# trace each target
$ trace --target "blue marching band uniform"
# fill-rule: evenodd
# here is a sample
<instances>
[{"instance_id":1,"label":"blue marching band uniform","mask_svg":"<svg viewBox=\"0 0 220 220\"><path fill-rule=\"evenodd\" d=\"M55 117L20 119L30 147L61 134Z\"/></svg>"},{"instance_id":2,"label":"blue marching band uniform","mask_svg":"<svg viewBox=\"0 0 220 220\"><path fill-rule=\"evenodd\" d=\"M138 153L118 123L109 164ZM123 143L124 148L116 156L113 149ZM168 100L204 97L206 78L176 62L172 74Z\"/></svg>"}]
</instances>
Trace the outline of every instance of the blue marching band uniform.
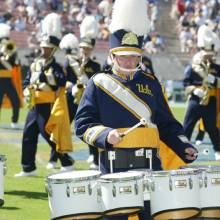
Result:
<instances>
[{"instance_id":1,"label":"blue marching band uniform","mask_svg":"<svg viewBox=\"0 0 220 220\"><path fill-rule=\"evenodd\" d=\"M130 169L145 168L149 168L143 148L136 148L134 147L143 144L138 142L143 140L145 135L150 135L146 139L153 141L153 145L147 145L144 147L153 148L153 169L158 170L162 169L157 147L159 142L159 138L168 145L186 162L192 162L185 159L185 148L192 147L188 142L184 135L181 125L174 119L168 108L161 89L159 82L155 79L146 75L140 70L133 74L133 79L128 81L115 74L107 74L101 73L94 76L89 82L79 105L75 119L75 123L76 135L88 144L102 149L100 156L100 166L102 173L110 173L110 164L108 158L108 151L116 150L116 159L114 162L114 172L126 171ZM148 128L144 131L140 130L140 134L136 134L138 139L125 141L128 143L133 143L133 146L124 146L121 148L115 148L106 142L107 135L113 128L128 128L139 122L140 117L145 116L148 120ZM143 151L140 157L135 156L138 150ZM128 106L126 101L131 98L134 101ZM117 94L112 94L117 88ZM105 86L106 84L110 84L108 89ZM119 95L125 93L125 97ZM111 88L112 85L116 87Z\"/></svg>"},{"instance_id":2,"label":"blue marching band uniform","mask_svg":"<svg viewBox=\"0 0 220 220\"><path fill-rule=\"evenodd\" d=\"M22 143L22 164L24 172L30 172L36 169L35 160L38 138L40 133L54 150L56 147L55 143L50 140L50 136L45 130L45 126L50 116L52 106L55 100L55 95L59 88L65 86L66 82L66 77L64 73L63 69L55 60L55 58L52 58L43 65L40 63L45 61L39 58L31 65L31 69L28 73L26 78L23 83L24 89L28 89L29 86L33 86L35 83L36 87L34 90L35 101L35 105L29 110L26 120L24 128ZM71 166L72 162L67 154L63 154L57 153L58 157L61 161L62 166ZM33 85L31 81L35 76L35 74L39 74L39 78ZM50 85L48 78L53 78L54 83ZM40 73L35 71L40 65ZM47 91L42 90L41 87L47 88Z\"/></svg>"},{"instance_id":3,"label":"blue marching band uniform","mask_svg":"<svg viewBox=\"0 0 220 220\"><path fill-rule=\"evenodd\" d=\"M141 57L142 53L142 49L143 34L138 34L131 28L126 26L113 29L110 36L110 56L112 59L112 68L106 73L98 73L90 79L84 92L77 110L75 118L75 131L77 136L86 143L100 149L100 169L103 174L114 172L125 172L132 169L142 168L146 169L150 169L150 160L146 158L146 148L152 149L152 170L162 170L161 162L159 154L160 139L175 152L184 162L189 163L196 159L195 154L197 151L188 141L179 122L175 119L170 111L162 91L161 86L157 79L151 74L147 74L145 70L137 68L131 70L121 67L115 56L122 57L129 59L133 57ZM109 144L109 134L116 129L121 134L128 129L140 122L143 117L146 121L146 125L138 127L132 132L125 136L119 136L121 141L114 144ZM139 214L139 219L144 220L151 219L149 201L145 201L145 210ZM129 216L125 215L124 216L110 217L102 218L107 219L127 220ZM126 10L126 1L116 0L115 4L123 3L122 7ZM109 156L112 151L114 152L113 167L110 162L111 158ZM112 20L114 24L115 14L113 10L113 16Z\"/></svg>"},{"instance_id":4,"label":"blue marching band uniform","mask_svg":"<svg viewBox=\"0 0 220 220\"><path fill-rule=\"evenodd\" d=\"M75 115L75 133L80 139L97 151L99 148L99 164L102 174L110 173L112 169L109 156L109 152L114 152L115 158L113 161L113 172L125 172L129 170L142 168L147 169L151 168L151 161L147 157L146 149L152 149L152 170L162 170L161 159L159 155L160 141L164 142L168 146L186 163L190 163L195 160L197 151L189 142L185 136L182 126L172 115L166 101L160 84L156 77L152 74L147 74L148 70L143 70L137 67L128 74L125 74L115 67L117 62L115 56L133 56L142 57L142 51L143 34L138 34L128 27L122 28L122 27L113 31L110 36L110 52L113 63L111 68L106 72L95 73L100 71L100 65L90 59L83 65L82 72L86 74L89 79L84 92L82 96ZM51 113L52 107L55 101L56 95L60 88L65 87L67 80L75 84L78 79L68 59L65 68L67 72L67 76L62 68L51 55L48 59L40 58L35 60L30 69L24 82L24 88L28 93L30 108L26 120L23 134L22 145L22 165L23 171L16 176L24 176L28 173L35 172L36 168L35 159L39 134L41 134L51 147L55 149L56 145L51 139L45 128ZM107 141L109 133L116 129L122 134L128 129L140 122L144 118L147 124L137 127L134 132L122 137L120 142L115 144L111 144ZM138 214L140 220L151 220L150 207L149 201L145 201L145 210ZM73 162L67 154L56 153L63 167L67 167L72 166ZM77 104L69 106L70 116L71 122L77 106ZM50 36L46 40L53 45L58 46L57 38ZM72 91L68 89L67 96L69 104L75 99L72 95ZM124 216L103 218L108 219L127 220L129 216L125 215ZM150 69L149 73L153 73L153 69ZM116 0L118 2L123 0Z\"/></svg>"},{"instance_id":5,"label":"blue marching band uniform","mask_svg":"<svg viewBox=\"0 0 220 220\"><path fill-rule=\"evenodd\" d=\"M212 59L213 54L209 55L207 53L214 53L211 51L200 50L194 57L192 64L188 65L185 70L183 83L189 96L188 107L185 116L183 125L186 136L191 140L192 133L195 126L199 119L202 119L205 127L205 131L208 133L216 153L216 159L218 159L217 154L220 153L220 137L218 129L216 125L217 112L216 103L216 90L219 86L220 72L220 65L214 63ZM208 55L210 59L205 58Z\"/></svg>"},{"instance_id":6,"label":"blue marching band uniform","mask_svg":"<svg viewBox=\"0 0 220 220\"><path fill-rule=\"evenodd\" d=\"M12 125L17 123L18 122L19 114L20 103L19 96L14 85L12 81L12 68L17 65L19 65L16 52L13 52L13 47L15 47L16 46L12 44L12 42L7 39L1 39L1 44L0 42L1 47L12 47L10 50L8 49L0 55L0 107L1 107L4 95L7 95L11 103L13 112L12 113L12 120L11 118Z\"/></svg>"}]
</instances>

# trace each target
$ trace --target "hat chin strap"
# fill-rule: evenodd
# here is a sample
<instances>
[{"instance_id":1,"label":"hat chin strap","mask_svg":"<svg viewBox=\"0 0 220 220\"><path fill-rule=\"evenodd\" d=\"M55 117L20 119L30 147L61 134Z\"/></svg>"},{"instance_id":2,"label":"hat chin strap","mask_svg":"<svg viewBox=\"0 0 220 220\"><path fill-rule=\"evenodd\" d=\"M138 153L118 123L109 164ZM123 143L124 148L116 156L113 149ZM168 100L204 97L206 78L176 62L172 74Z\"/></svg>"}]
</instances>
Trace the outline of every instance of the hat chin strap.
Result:
<instances>
[{"instance_id":1,"label":"hat chin strap","mask_svg":"<svg viewBox=\"0 0 220 220\"><path fill-rule=\"evenodd\" d=\"M130 73L133 72L131 73L138 71L140 68L140 63L136 68L130 69L124 68L119 65L117 60L112 58L114 57L111 55L111 58L113 62L113 68L117 71L122 72L126 74Z\"/></svg>"}]
</instances>

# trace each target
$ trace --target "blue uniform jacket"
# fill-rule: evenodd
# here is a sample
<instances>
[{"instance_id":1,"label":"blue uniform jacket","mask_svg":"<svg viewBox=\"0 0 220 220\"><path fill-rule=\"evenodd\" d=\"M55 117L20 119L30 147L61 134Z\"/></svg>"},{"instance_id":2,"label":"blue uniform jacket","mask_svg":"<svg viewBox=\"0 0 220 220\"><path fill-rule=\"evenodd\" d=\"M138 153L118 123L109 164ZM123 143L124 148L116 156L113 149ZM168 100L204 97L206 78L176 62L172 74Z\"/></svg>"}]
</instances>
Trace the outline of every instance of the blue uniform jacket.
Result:
<instances>
[{"instance_id":1,"label":"blue uniform jacket","mask_svg":"<svg viewBox=\"0 0 220 220\"><path fill-rule=\"evenodd\" d=\"M41 83L44 82L48 84L47 80L45 76L44 71L48 70L50 67L52 70L52 72L54 76L56 81L56 85L54 86L55 85L51 86L50 84L51 89L54 91L58 90L59 87L65 87L66 81L66 77L64 73L63 69L56 61L54 57L50 62L43 67L42 66L41 73L39 79ZM31 70L29 70L25 79L23 82L23 89L24 89L30 84L31 74Z\"/></svg>"},{"instance_id":2,"label":"blue uniform jacket","mask_svg":"<svg viewBox=\"0 0 220 220\"><path fill-rule=\"evenodd\" d=\"M75 130L78 137L82 139L84 134L88 128L98 125L103 125L108 127L97 136L94 142L94 146L109 150L112 146L106 142L107 135L112 129L125 127L131 127L139 122L137 118L107 94L94 84L93 78L91 78L83 95L75 117ZM181 124L175 119L169 109L165 100L158 80L151 76L145 74L141 71L138 71L134 76L133 80L128 81L123 79L116 75L111 75L129 89L133 91L141 100L147 104L152 112L152 122L157 125L159 132L160 139L173 149L185 162L190 162L185 159L184 149L188 147L193 147L187 142L183 140L179 137L183 137L183 132ZM144 85L151 91L151 95L140 92L137 85ZM136 149L128 149L132 151Z\"/></svg>"}]
</instances>

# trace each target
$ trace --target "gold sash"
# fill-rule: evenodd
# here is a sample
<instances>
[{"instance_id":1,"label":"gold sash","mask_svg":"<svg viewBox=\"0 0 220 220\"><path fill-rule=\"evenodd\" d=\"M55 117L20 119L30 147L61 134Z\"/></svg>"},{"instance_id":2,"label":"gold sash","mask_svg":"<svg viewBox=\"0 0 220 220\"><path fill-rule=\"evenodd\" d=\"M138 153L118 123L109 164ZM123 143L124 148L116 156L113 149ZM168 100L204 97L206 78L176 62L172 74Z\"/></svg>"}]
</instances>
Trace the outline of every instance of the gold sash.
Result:
<instances>
[{"instance_id":1,"label":"gold sash","mask_svg":"<svg viewBox=\"0 0 220 220\"><path fill-rule=\"evenodd\" d=\"M220 129L220 89L219 87L216 91L217 95L216 94L217 102L217 123L216 123L218 128Z\"/></svg>"},{"instance_id":2,"label":"gold sash","mask_svg":"<svg viewBox=\"0 0 220 220\"><path fill-rule=\"evenodd\" d=\"M144 128L140 127L135 129L123 137L122 141L116 145L112 146L115 148L154 148L158 148L159 144L159 134L157 129L155 128ZM128 128L118 128L120 129L116 129L121 133L125 132Z\"/></svg>"},{"instance_id":3,"label":"gold sash","mask_svg":"<svg viewBox=\"0 0 220 220\"><path fill-rule=\"evenodd\" d=\"M35 96L34 96L35 98L34 103L37 104L50 103L54 103L56 99L56 95L55 92L51 91L52 92L44 91L35 91Z\"/></svg>"}]
</instances>

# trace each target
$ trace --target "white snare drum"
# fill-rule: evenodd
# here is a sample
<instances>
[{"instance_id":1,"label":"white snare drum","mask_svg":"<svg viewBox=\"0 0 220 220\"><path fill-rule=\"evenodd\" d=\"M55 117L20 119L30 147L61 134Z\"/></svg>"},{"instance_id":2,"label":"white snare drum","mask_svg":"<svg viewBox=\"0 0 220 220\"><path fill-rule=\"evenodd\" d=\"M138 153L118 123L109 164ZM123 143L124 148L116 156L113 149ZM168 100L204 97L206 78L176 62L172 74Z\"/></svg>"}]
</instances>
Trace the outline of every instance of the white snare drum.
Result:
<instances>
[{"instance_id":1,"label":"white snare drum","mask_svg":"<svg viewBox=\"0 0 220 220\"><path fill-rule=\"evenodd\" d=\"M152 176L151 197L151 213L155 220L178 219L184 219L196 216L199 214L200 210L199 187L199 171L196 169L182 169L184 170L161 171L157 171L153 172Z\"/></svg>"},{"instance_id":2,"label":"white snare drum","mask_svg":"<svg viewBox=\"0 0 220 220\"><path fill-rule=\"evenodd\" d=\"M102 198L103 204L103 208L105 215L109 216L120 215L131 214L136 213L143 209L144 205L143 194L143 177L140 172L124 172L118 173L108 174L101 176L99 181L101 185Z\"/></svg>"},{"instance_id":3,"label":"white snare drum","mask_svg":"<svg viewBox=\"0 0 220 220\"><path fill-rule=\"evenodd\" d=\"M150 188L152 180L152 170L148 169L136 169L132 170L129 170L129 172L140 172L140 173L143 177L143 193L144 201L149 201L150 199Z\"/></svg>"},{"instance_id":4,"label":"white snare drum","mask_svg":"<svg viewBox=\"0 0 220 220\"><path fill-rule=\"evenodd\" d=\"M220 218L220 166L201 166L197 168L201 170L202 170L202 185L200 189L200 193L201 207L202 211L200 217L213 218Z\"/></svg>"},{"instance_id":5,"label":"white snare drum","mask_svg":"<svg viewBox=\"0 0 220 220\"><path fill-rule=\"evenodd\" d=\"M5 164L6 158L4 155L0 155L0 205L1 207L4 203L4 198L3 200L4 192L4 176L6 173L6 168Z\"/></svg>"},{"instance_id":6,"label":"white snare drum","mask_svg":"<svg viewBox=\"0 0 220 220\"><path fill-rule=\"evenodd\" d=\"M101 196L101 192L98 186L97 181L101 174L99 171L86 170L82 171L75 171L59 173L49 175L46 179L46 191L48 192L49 204L51 215L51 219L67 220L78 219L99 219L102 215Z\"/></svg>"}]
</instances>

